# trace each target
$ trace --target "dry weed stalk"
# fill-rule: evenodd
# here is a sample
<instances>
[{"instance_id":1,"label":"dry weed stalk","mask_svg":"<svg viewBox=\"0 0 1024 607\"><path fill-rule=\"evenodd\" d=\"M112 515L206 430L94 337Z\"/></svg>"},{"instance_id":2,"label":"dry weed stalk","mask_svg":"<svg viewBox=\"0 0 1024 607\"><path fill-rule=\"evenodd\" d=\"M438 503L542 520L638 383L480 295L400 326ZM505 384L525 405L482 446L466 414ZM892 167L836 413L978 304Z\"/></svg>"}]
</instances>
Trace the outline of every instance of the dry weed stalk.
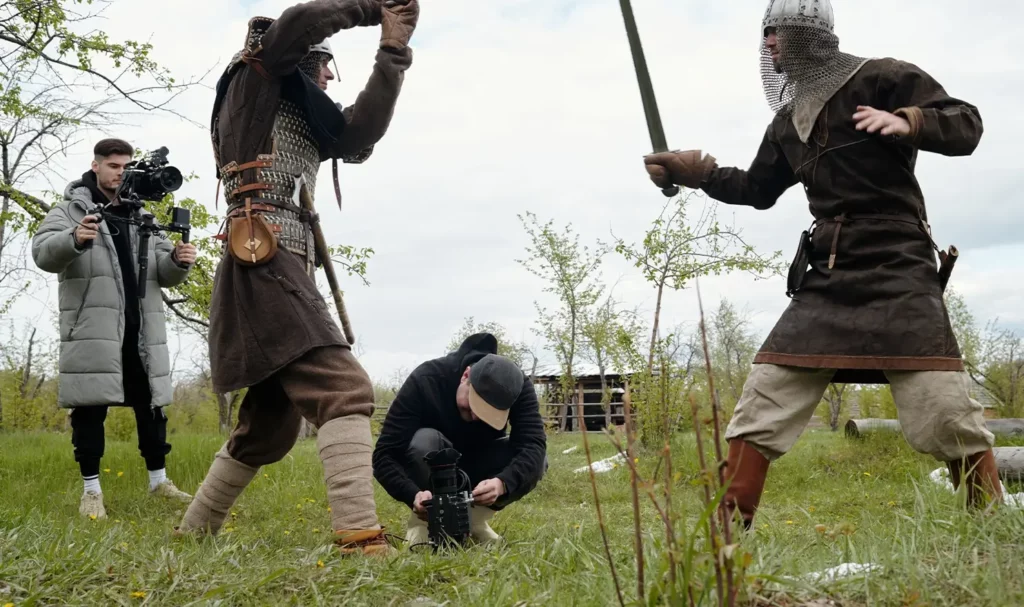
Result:
<instances>
[{"instance_id":1,"label":"dry weed stalk","mask_svg":"<svg viewBox=\"0 0 1024 607\"><path fill-rule=\"evenodd\" d=\"M662 411L665 443L663 453L665 465L665 475L664 488L666 519L666 532L668 543L668 554L670 583L674 593L676 582L676 564L675 557L677 545L672 518L672 486L673 482L672 475L671 450L670 442L671 436L671 428L669 424L669 414L667 398L667 372L664 354L661 355Z\"/></svg>"},{"instance_id":2,"label":"dry weed stalk","mask_svg":"<svg viewBox=\"0 0 1024 607\"><path fill-rule=\"evenodd\" d=\"M707 337L705 318L699 284L699 279L695 279L695 284L699 307L701 336L712 411L714 445L716 461L718 488L725 487L724 469L725 461L723 455L721 441L720 414L720 406L714 386L714 382ZM717 537L713 538L716 551L720 551L721 557L716 556L716 572L719 576L721 567L725 569L726 583L726 593L725 598L730 607L734 607L736 591L733 577L732 558L725 548L731 549L732 541L729 517L727 513L724 499L717 504L724 537L724 544L718 544ZM699 424L694 428L699 437ZM707 471L706 467L702 463L702 471ZM702 452L698 447L698 451L703 458ZM723 598L720 592L720 604Z\"/></svg>"},{"instance_id":3,"label":"dry weed stalk","mask_svg":"<svg viewBox=\"0 0 1024 607\"><path fill-rule=\"evenodd\" d=\"M690 399L693 420L697 455L702 477L701 484L704 489L704 506L709 506L712 501L712 492L711 488L715 481L713 473L708 469L704 452L698 408L695 398L691 394ZM708 528L709 536L713 549L717 550L720 545L719 535L714 516L709 516L708 521ZM716 565L715 569L716 579L716 585L719 597L723 597L723 578L721 569L718 564L719 560L716 556Z\"/></svg>"},{"instance_id":4,"label":"dry weed stalk","mask_svg":"<svg viewBox=\"0 0 1024 607\"><path fill-rule=\"evenodd\" d=\"M624 601L610 549L606 528L602 514L591 453L589 446L588 434L583 415L583 409L580 400L582 399L577 399L576 407L577 411L577 417L580 422L583 439L588 466L588 470L593 492L599 527L602 537L603 543L620 606L624 607Z\"/></svg>"},{"instance_id":5,"label":"dry weed stalk","mask_svg":"<svg viewBox=\"0 0 1024 607\"><path fill-rule=\"evenodd\" d=\"M627 449L626 458L629 463L632 498L632 504L634 515L634 527L637 570L637 588L639 601L643 602L644 596L644 568L643 545L641 526L641 516L639 500L638 478L634 464L634 433L632 419L632 412L630 391L627 386L623 399L627 440Z\"/></svg>"}]
</instances>

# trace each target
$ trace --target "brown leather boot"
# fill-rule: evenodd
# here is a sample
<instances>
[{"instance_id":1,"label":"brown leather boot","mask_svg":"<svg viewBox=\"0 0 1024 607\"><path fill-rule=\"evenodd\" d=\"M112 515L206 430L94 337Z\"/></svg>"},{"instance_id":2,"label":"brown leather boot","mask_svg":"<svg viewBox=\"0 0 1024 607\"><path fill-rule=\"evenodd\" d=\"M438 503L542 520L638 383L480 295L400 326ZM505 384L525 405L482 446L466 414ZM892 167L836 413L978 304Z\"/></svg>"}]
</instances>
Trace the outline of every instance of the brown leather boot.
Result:
<instances>
[{"instance_id":1,"label":"brown leather boot","mask_svg":"<svg viewBox=\"0 0 1024 607\"><path fill-rule=\"evenodd\" d=\"M983 452L973 454L961 459L952 461L947 463L952 483L955 490L959 490L965 470L968 483L967 490L967 500L969 508L985 508L993 502L1001 503L1003 495L993 451L990 449Z\"/></svg>"},{"instance_id":2,"label":"brown leather boot","mask_svg":"<svg viewBox=\"0 0 1024 607\"><path fill-rule=\"evenodd\" d=\"M347 530L335 532L336 539L334 541L343 555L348 555L361 553L366 556L386 555L394 551L384 536L384 528L374 530Z\"/></svg>"},{"instance_id":3,"label":"brown leather boot","mask_svg":"<svg viewBox=\"0 0 1024 607\"><path fill-rule=\"evenodd\" d=\"M751 529L755 512L758 506L765 482L770 462L750 444L740 439L730 440L726 466L723 475L728 486L724 499L728 516L732 519L738 510L745 529Z\"/></svg>"}]
</instances>

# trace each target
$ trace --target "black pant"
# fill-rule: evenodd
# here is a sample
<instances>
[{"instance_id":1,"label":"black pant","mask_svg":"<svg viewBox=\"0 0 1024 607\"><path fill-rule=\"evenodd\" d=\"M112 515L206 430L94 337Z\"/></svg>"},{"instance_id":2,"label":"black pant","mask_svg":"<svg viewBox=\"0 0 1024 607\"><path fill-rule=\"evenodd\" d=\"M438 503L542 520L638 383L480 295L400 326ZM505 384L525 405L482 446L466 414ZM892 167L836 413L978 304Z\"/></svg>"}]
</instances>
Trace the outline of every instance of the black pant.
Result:
<instances>
[{"instance_id":1,"label":"black pant","mask_svg":"<svg viewBox=\"0 0 1024 607\"><path fill-rule=\"evenodd\" d=\"M71 414L72 442L74 446L75 461L79 463L82 475L86 477L98 475L105 446L104 425L108 410L108 406L85 406L73 409ZM171 446L166 440L167 417L161 408L154 408L148 403L133 407L136 418L139 450L146 463L147 471L159 470L165 468L165 457L171 451Z\"/></svg>"},{"instance_id":2,"label":"black pant","mask_svg":"<svg viewBox=\"0 0 1024 607\"><path fill-rule=\"evenodd\" d=\"M470 492L481 481L494 478L507 466L514 456L508 437L504 437L491 442L481 449L470 452L462 452L458 465L470 478ZM453 447L451 443L440 431L430 428L421 428L415 433L408 446L406 456L406 472L422 491L429 490L430 469L423 458L430 452ZM525 496L529 491L516 491L502 495L489 508L498 511ZM545 455L544 465L546 471L548 463Z\"/></svg>"}]
</instances>

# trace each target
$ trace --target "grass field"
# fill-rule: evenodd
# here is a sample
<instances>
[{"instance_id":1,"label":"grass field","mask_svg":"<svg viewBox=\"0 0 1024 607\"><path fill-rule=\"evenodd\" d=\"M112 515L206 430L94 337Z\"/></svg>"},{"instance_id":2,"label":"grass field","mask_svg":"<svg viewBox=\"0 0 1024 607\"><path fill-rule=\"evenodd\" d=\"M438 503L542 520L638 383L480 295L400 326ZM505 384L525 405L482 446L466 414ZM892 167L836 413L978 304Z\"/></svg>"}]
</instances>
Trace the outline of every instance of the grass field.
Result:
<instances>
[{"instance_id":1,"label":"grass field","mask_svg":"<svg viewBox=\"0 0 1024 607\"><path fill-rule=\"evenodd\" d=\"M81 490L68 436L55 434L0 434L0 606L61 605L604 605L616 604L587 475L572 472L587 463L582 447L569 455L561 452L582 442L579 435L551 437L549 444L550 471L534 493L494 518L494 525L509 543L499 550L476 548L452 556L405 552L383 559L343 558L332 551L325 491L313 441L301 442L283 462L264 468L239 501L223 536L205 540L171 540L170 533L185 507L151 499L146 492L146 472L133 442L109 442L101 476L108 515L107 521L84 520L76 513ZM773 465L755 532L743 541L754 557L751 567L764 605L826 604L928 606L1024 605L1024 512L1005 509L988 518L966 514L955 497L927 479L936 462L912 452L898 436L852 441L824 430L806 433L793 452ZM613 552L627 602L637 597L628 470L621 467L597 476ZM216 436L175 436L167 471L182 489L193 493L223 439ZM681 436L675 450L679 478L674 501L695 517L700 497L692 482L697 470L688 436ZM847 562L872 563L882 567L876 573L833 583L768 584ZM662 530L648 501L644 505L649 580L657 574ZM377 487L378 511L389 531L402 535L407 511ZM590 435L595 459L615 454L606 437ZM653 470L654 456L640 454L641 469Z\"/></svg>"}]
</instances>

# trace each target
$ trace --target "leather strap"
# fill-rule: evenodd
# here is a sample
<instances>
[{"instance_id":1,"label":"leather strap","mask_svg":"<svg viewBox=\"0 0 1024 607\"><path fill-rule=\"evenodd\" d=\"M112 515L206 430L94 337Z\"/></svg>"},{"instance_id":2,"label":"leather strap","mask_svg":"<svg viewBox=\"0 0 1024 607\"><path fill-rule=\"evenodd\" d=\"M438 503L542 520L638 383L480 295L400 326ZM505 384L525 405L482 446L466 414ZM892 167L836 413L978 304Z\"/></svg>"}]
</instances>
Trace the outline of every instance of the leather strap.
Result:
<instances>
[{"instance_id":1,"label":"leather strap","mask_svg":"<svg viewBox=\"0 0 1024 607\"><path fill-rule=\"evenodd\" d=\"M249 197L248 200L251 200L254 206L259 205L270 208L262 209L267 211L274 212L278 210L284 210L301 214L304 209L293 204L286 202L257 197ZM242 201L231 204L228 208L229 212L244 206L246 202Z\"/></svg>"},{"instance_id":2,"label":"leather strap","mask_svg":"<svg viewBox=\"0 0 1024 607\"><path fill-rule=\"evenodd\" d=\"M273 184L259 183L253 183L251 184L241 186L232 191L229 195L232 198L240 194L253 191L269 190L273 188Z\"/></svg>"},{"instance_id":3,"label":"leather strap","mask_svg":"<svg viewBox=\"0 0 1024 607\"><path fill-rule=\"evenodd\" d=\"M262 77L266 80L271 80L271 77L261 63L261 58L254 56L262 50L262 46L258 46L253 52L246 50L241 57L241 61L249 65Z\"/></svg>"},{"instance_id":4,"label":"leather strap","mask_svg":"<svg viewBox=\"0 0 1024 607\"><path fill-rule=\"evenodd\" d=\"M256 160L237 165L227 167L222 171L225 176L232 175L249 169L258 168L268 168L272 166L273 162L269 160Z\"/></svg>"},{"instance_id":5,"label":"leather strap","mask_svg":"<svg viewBox=\"0 0 1024 607\"><path fill-rule=\"evenodd\" d=\"M340 188L340 184L338 172L338 166L337 159L332 159L332 173L334 186L338 207L340 212L342 205L342 200Z\"/></svg>"}]
</instances>

